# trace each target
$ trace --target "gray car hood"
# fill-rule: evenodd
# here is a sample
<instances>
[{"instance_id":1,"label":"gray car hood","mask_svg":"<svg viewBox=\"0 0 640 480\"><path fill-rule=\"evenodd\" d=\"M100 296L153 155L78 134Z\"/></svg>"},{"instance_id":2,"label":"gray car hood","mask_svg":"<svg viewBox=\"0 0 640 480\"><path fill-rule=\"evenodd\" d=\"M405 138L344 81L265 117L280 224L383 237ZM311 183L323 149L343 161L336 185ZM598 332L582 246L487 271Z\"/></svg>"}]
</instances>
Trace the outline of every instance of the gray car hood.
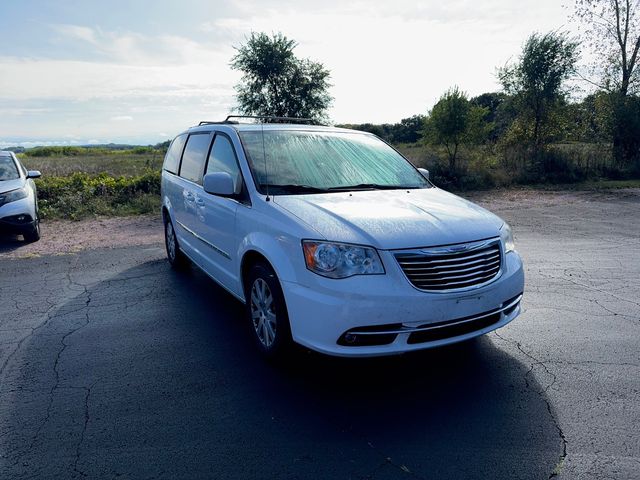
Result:
<instances>
[{"instance_id":1,"label":"gray car hood","mask_svg":"<svg viewBox=\"0 0 640 480\"><path fill-rule=\"evenodd\" d=\"M437 188L428 189L363 191L320 194L275 196L272 201L303 221L328 240L369 245L382 249L403 249L466 242L498 236L503 222L499 217L476 205L457 196Z\"/></svg>"},{"instance_id":2,"label":"gray car hood","mask_svg":"<svg viewBox=\"0 0 640 480\"><path fill-rule=\"evenodd\" d=\"M20 178L19 179L11 180L6 180L0 181L0 194L5 193L9 191L21 188L24 186L24 180Z\"/></svg>"}]
</instances>

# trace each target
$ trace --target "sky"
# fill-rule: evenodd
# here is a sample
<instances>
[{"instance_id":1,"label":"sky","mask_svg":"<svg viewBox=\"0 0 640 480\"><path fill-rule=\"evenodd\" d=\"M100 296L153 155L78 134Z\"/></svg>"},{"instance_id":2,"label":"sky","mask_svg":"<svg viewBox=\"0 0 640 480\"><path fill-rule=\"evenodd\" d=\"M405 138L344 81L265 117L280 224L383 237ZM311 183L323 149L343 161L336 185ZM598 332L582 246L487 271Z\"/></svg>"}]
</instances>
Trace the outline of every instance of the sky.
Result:
<instances>
[{"instance_id":1,"label":"sky","mask_svg":"<svg viewBox=\"0 0 640 480\"><path fill-rule=\"evenodd\" d=\"M154 144L168 139L202 120L222 120L235 109L234 87L241 75L229 67L230 58L251 32L281 33L297 41L296 55L322 62L331 72L333 104L328 115L334 123L392 123L416 114L426 114L443 92L455 84L470 95L499 90L495 69L517 58L525 39L533 32L569 29L568 11L559 0L433 0L425 1L253 0L231 1L203 0L0 0L0 146L61 144L78 145L108 143Z\"/></svg>"}]
</instances>

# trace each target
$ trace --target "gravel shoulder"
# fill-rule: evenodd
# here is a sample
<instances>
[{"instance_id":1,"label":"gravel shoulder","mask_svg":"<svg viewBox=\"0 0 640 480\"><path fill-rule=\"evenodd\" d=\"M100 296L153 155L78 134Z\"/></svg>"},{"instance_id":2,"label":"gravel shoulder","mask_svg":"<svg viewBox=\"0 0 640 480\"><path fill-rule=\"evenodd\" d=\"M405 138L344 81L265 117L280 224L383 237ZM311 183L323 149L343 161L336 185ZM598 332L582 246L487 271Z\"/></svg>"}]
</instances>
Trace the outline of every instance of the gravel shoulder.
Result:
<instances>
[{"instance_id":1,"label":"gravel shoulder","mask_svg":"<svg viewBox=\"0 0 640 480\"><path fill-rule=\"evenodd\" d=\"M151 245L160 245L163 241L163 233L160 215L141 215L129 217L107 217L75 221L65 220L43 221L41 225L41 237L40 241L30 244L25 243L20 236L4 235L0 236L0 258L21 258L48 255L64 255L92 249Z\"/></svg>"}]
</instances>

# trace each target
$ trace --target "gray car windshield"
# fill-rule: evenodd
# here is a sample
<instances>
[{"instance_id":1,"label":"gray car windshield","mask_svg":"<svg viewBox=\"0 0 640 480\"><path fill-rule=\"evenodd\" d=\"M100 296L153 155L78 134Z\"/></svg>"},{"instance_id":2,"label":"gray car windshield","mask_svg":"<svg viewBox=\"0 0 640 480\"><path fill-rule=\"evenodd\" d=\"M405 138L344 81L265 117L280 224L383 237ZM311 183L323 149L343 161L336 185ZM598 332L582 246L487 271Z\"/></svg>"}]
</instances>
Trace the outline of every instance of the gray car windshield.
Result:
<instances>
[{"instance_id":1,"label":"gray car windshield","mask_svg":"<svg viewBox=\"0 0 640 480\"><path fill-rule=\"evenodd\" d=\"M0 181L10 180L14 180L20 178L18 170L16 165L12 157L2 155L4 156L0 156Z\"/></svg>"},{"instance_id":2,"label":"gray car windshield","mask_svg":"<svg viewBox=\"0 0 640 480\"><path fill-rule=\"evenodd\" d=\"M336 191L412 188L429 188L431 184L405 159L391 147L373 136L354 133L278 130L262 131L239 132L259 192L264 193L268 190L272 194L321 193Z\"/></svg>"}]
</instances>

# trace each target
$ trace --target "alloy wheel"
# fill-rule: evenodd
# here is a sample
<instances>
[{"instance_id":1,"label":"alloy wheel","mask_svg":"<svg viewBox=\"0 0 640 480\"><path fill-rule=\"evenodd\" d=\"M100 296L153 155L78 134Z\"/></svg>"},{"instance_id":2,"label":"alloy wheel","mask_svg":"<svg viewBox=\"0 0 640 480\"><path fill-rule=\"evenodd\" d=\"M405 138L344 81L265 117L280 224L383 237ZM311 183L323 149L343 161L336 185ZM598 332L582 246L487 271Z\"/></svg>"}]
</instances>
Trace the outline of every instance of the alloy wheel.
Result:
<instances>
[{"instance_id":1,"label":"alloy wheel","mask_svg":"<svg viewBox=\"0 0 640 480\"><path fill-rule=\"evenodd\" d=\"M250 301L252 323L257 336L262 345L266 348L270 348L276 338L276 318L274 298L272 293L266 281L261 278L257 278L252 285Z\"/></svg>"},{"instance_id":2,"label":"alloy wheel","mask_svg":"<svg viewBox=\"0 0 640 480\"><path fill-rule=\"evenodd\" d=\"M167 221L165 229L166 235L166 239L167 251L170 261L174 261L176 257L176 248L175 233L172 225L170 221Z\"/></svg>"}]
</instances>

